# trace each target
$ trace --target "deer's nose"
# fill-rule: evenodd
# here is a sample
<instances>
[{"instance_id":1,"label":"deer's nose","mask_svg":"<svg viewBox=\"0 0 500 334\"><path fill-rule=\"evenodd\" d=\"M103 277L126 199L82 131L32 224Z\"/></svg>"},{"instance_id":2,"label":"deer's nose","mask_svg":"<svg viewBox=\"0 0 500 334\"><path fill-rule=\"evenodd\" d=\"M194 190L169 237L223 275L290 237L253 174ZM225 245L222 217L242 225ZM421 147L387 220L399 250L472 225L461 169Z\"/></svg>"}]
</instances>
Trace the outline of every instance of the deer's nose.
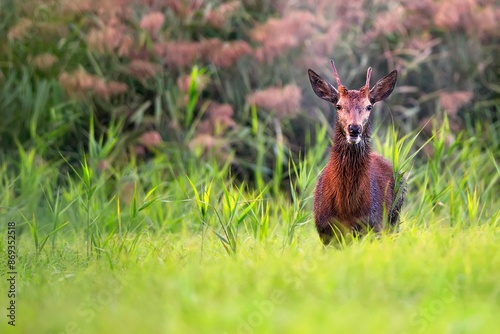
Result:
<instances>
[{"instance_id":1,"label":"deer's nose","mask_svg":"<svg viewBox=\"0 0 500 334\"><path fill-rule=\"evenodd\" d=\"M349 125L348 127L349 135L355 137L360 135L362 130L362 126L360 125Z\"/></svg>"}]
</instances>

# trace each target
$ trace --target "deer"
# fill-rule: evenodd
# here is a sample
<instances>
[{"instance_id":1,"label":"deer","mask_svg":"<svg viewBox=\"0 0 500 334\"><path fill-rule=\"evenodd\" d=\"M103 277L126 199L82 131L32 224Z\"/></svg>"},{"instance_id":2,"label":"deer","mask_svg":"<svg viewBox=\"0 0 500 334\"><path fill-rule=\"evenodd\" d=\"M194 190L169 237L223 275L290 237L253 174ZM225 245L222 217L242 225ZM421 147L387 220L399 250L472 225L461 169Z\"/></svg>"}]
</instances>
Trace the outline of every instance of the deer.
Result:
<instances>
[{"instance_id":1,"label":"deer","mask_svg":"<svg viewBox=\"0 0 500 334\"><path fill-rule=\"evenodd\" d=\"M320 238L324 245L328 245L334 240L339 244L349 235L356 237L363 236L369 229L379 236L383 230L398 231L400 211L403 204L406 191L406 181L399 175L395 175L392 164L378 153L372 151L371 142L371 113L374 104L389 97L395 86L397 78L397 70L392 71L382 78L370 89L370 80L372 69L368 67L365 85L358 90L350 90L341 84L334 61L330 60L331 65L338 89L312 70L308 70L309 79L314 93L320 98L332 104L336 110L336 119L333 131L333 140L328 161L318 178L314 193L313 208L315 225ZM396 179L400 181L395 189Z\"/></svg>"}]
</instances>

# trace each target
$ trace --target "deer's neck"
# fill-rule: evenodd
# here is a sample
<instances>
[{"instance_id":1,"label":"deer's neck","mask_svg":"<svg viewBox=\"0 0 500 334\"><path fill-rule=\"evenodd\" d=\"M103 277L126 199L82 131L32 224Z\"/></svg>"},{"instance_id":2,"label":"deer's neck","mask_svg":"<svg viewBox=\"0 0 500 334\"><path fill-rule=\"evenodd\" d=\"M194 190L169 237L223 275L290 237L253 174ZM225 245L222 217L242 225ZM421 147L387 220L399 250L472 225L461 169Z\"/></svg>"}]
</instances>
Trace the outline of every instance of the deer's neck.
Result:
<instances>
[{"instance_id":1,"label":"deer's neck","mask_svg":"<svg viewBox=\"0 0 500 334\"><path fill-rule=\"evenodd\" d=\"M355 145L347 143L345 136L341 133L340 129L336 128L334 138L334 143L331 149L330 159L323 173L323 186L324 198L331 202L336 217L348 223L352 223L353 219L365 217L370 214L371 200L370 159L371 148L370 146L369 135L363 135L361 142Z\"/></svg>"},{"instance_id":2,"label":"deer's neck","mask_svg":"<svg viewBox=\"0 0 500 334\"><path fill-rule=\"evenodd\" d=\"M347 142L345 136L338 127L335 128L334 141L331 151L329 163L332 176L337 184L338 190L343 189L345 193L355 193L358 188L366 186L367 178L369 183L370 154L371 152L370 137L370 133L369 129L364 133L360 143L356 144L351 144Z\"/></svg>"},{"instance_id":3,"label":"deer's neck","mask_svg":"<svg viewBox=\"0 0 500 334\"><path fill-rule=\"evenodd\" d=\"M352 144L348 143L344 135L340 129L336 126L334 136L334 142L331 151L331 157L337 160L341 164L339 165L351 169L363 168L369 161L371 151L370 136L370 129L368 128L363 135L361 141L357 144Z\"/></svg>"}]
</instances>

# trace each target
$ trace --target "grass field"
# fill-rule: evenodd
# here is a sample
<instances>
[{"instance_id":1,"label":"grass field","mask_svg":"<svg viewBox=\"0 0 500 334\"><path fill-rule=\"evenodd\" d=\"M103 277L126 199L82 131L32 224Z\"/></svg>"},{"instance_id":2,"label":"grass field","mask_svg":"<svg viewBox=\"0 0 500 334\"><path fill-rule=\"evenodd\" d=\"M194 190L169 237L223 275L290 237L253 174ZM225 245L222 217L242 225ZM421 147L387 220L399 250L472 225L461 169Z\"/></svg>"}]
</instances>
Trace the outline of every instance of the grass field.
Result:
<instances>
[{"instance_id":1,"label":"grass field","mask_svg":"<svg viewBox=\"0 0 500 334\"><path fill-rule=\"evenodd\" d=\"M228 167L183 159L182 152L160 155L143 165L133 162L123 170L97 168L98 152L107 143L102 143L77 167L63 160L56 162L38 161L35 151L20 151L21 161L5 162L2 168L0 194L2 211L2 255L7 260L8 220L16 223L16 327L8 325L9 287L7 261L3 261L0 288L2 316L0 333L388 333L496 333L500 308L500 217L498 147L498 127L486 130L477 128L458 134L449 143L450 133L445 123L428 143L430 158L419 161L412 155L417 148L415 133L402 138L394 134L375 138L376 149L392 160L399 170L406 171L410 186L403 210L401 231L397 235L369 236L340 248L322 247L314 229L311 208L315 179L323 165L329 141L324 138L295 165L286 191L275 186L281 179L257 189L231 180ZM488 137L475 137L474 133L487 133Z\"/></svg>"}]
</instances>

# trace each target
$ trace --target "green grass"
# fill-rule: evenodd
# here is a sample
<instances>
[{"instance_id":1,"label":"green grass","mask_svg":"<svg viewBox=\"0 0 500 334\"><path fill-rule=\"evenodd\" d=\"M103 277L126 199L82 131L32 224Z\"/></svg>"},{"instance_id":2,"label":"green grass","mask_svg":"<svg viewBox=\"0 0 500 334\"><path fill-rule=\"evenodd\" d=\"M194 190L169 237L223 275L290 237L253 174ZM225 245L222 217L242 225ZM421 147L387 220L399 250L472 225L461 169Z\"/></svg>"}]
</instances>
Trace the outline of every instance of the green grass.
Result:
<instances>
[{"instance_id":1,"label":"green grass","mask_svg":"<svg viewBox=\"0 0 500 334\"><path fill-rule=\"evenodd\" d=\"M6 316L8 281L0 279L0 293L3 312L0 332L15 333L252 333L365 332L378 333L494 333L497 315L500 310L499 267L500 218L498 144L494 137L475 137L472 131L457 134L452 144L444 142L451 134L445 121L428 144L432 156L417 161L412 155L418 148L417 132L404 137L378 131L374 146L405 172L410 185L403 211L401 231L397 235L370 236L353 242L341 249L321 246L312 221L312 191L330 141L319 131L318 144L297 163L291 163L290 181L281 178L254 188L233 180L227 164L206 163L165 146L164 152L144 165L131 161L124 169L97 169L101 151L111 150L112 137L107 142L91 139L92 150L76 165L64 160L48 162L37 156L36 150L19 150L20 158L3 159L0 191L2 254L7 254L7 221L15 221L17 225L17 316L15 329L7 325ZM290 184L283 190L277 193L276 184Z\"/></svg>"},{"instance_id":2,"label":"green grass","mask_svg":"<svg viewBox=\"0 0 500 334\"><path fill-rule=\"evenodd\" d=\"M500 293L498 286L500 259L497 253L500 236L498 228L487 226L476 228L423 228L407 224L398 237L355 243L344 250L322 249L312 229L305 229L294 246L283 249L280 239L261 242L249 239L243 241L236 256L227 256L215 238L205 242L201 253L201 237L190 233L168 234L160 236L142 235L134 252L120 256L111 266L108 258L88 261L78 247L84 245L75 240L68 240L49 256L22 259L24 269L20 269L17 332L28 333L109 333L113 332L134 333L141 331L156 333L184 332L188 333L307 332L373 332L388 333L449 332L453 333L496 332L494 326L499 309ZM2 333L7 328L3 322Z\"/></svg>"}]
</instances>

